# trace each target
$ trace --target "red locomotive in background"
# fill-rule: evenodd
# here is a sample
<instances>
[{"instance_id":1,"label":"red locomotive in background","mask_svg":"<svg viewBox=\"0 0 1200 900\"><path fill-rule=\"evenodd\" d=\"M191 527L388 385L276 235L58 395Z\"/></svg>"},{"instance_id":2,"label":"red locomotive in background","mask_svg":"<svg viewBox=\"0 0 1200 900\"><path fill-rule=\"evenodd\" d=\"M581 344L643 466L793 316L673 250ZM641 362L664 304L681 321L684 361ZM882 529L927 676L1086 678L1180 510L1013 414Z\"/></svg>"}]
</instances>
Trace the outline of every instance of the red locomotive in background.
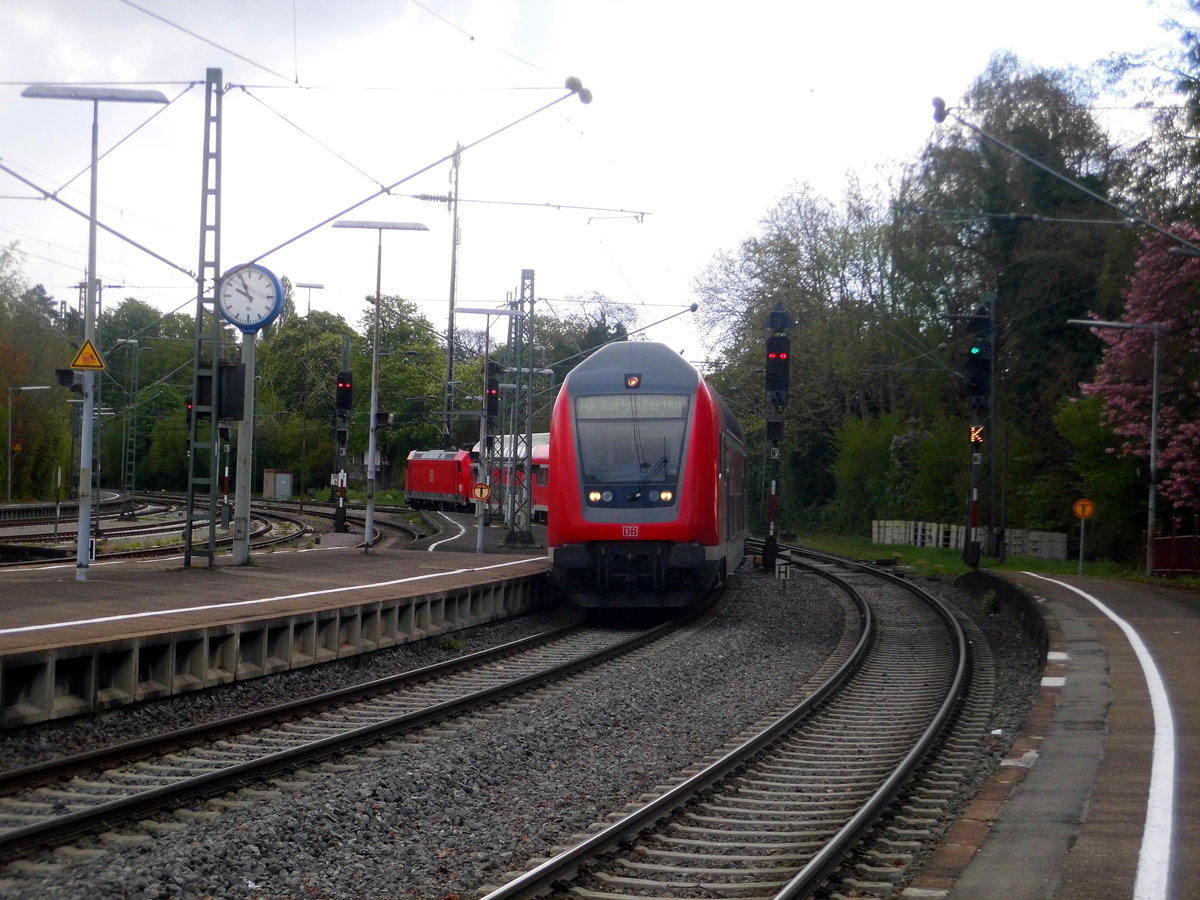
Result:
<instances>
[{"instance_id":1,"label":"red locomotive in background","mask_svg":"<svg viewBox=\"0 0 1200 900\"><path fill-rule=\"evenodd\" d=\"M472 490L473 485L484 480L480 474L478 444L471 450L426 450L409 452L405 474L405 492L407 505L414 509L434 509L447 511L474 512L475 506ZM534 521L545 523L547 519L549 474L548 469L548 433L533 434L531 469L533 483L531 513ZM512 441L506 436L497 436L495 440L501 451L488 480L489 485L498 492L508 489L510 480L519 486L524 484L524 469L519 465L514 475L506 463L505 454Z\"/></svg>"},{"instance_id":2,"label":"red locomotive in background","mask_svg":"<svg viewBox=\"0 0 1200 900\"><path fill-rule=\"evenodd\" d=\"M409 452L405 477L405 494L407 505L414 509L437 509L451 511L468 511L474 509L472 487L476 480L475 473L477 466L467 450L427 450Z\"/></svg>"}]
</instances>

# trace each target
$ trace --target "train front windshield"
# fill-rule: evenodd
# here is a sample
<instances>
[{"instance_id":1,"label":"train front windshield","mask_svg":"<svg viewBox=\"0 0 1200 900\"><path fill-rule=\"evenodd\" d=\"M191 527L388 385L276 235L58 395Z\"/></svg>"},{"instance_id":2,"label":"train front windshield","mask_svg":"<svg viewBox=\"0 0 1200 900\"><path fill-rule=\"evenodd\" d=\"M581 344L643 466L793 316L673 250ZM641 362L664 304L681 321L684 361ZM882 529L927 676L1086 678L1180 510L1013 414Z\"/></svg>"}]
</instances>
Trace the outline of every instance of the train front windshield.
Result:
<instances>
[{"instance_id":1,"label":"train front windshield","mask_svg":"<svg viewBox=\"0 0 1200 900\"><path fill-rule=\"evenodd\" d=\"M682 460L690 403L689 395L624 393L577 397L574 403L580 465L585 486L597 488L598 495L590 505L640 505L645 502L670 502L676 489ZM671 492L663 492L663 486L671 486ZM630 490L615 490L627 486Z\"/></svg>"}]
</instances>

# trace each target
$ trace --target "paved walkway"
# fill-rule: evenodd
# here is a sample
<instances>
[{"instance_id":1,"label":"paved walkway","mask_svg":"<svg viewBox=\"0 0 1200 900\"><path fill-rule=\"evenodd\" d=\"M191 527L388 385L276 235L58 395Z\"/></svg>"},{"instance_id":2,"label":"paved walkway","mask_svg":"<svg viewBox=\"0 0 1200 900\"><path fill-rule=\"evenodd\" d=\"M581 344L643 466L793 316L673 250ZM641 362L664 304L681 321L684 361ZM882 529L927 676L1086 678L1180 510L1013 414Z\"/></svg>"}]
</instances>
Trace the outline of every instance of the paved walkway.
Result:
<instances>
[{"instance_id":1,"label":"paved walkway","mask_svg":"<svg viewBox=\"0 0 1200 900\"><path fill-rule=\"evenodd\" d=\"M1042 578L1029 573L995 573L1016 583L1039 599L1051 630L1051 652L1040 697L1022 735L1005 762L905 897L948 897L954 900L1099 900L1106 897L1157 900L1200 897L1200 662L1200 592L1087 577Z\"/></svg>"}]
</instances>

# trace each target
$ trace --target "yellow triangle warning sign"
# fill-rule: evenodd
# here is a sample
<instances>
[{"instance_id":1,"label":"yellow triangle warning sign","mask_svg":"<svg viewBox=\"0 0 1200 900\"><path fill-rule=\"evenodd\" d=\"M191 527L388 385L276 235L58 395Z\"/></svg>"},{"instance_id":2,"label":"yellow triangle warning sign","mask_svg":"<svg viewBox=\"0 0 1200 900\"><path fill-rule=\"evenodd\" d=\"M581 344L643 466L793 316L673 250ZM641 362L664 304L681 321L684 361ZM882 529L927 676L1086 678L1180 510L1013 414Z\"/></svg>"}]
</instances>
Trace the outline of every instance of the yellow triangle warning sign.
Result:
<instances>
[{"instance_id":1,"label":"yellow triangle warning sign","mask_svg":"<svg viewBox=\"0 0 1200 900\"><path fill-rule=\"evenodd\" d=\"M105 365L100 355L90 340L85 340L70 366L71 369L86 370L105 370Z\"/></svg>"}]
</instances>

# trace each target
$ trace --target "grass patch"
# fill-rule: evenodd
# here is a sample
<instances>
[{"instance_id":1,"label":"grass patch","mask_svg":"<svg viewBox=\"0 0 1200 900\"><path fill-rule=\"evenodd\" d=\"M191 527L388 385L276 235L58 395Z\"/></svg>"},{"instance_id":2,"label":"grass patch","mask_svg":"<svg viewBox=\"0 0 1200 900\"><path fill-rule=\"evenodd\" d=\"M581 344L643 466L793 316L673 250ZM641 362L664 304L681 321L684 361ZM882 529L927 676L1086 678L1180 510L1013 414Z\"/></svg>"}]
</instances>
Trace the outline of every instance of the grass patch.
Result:
<instances>
[{"instance_id":1,"label":"grass patch","mask_svg":"<svg viewBox=\"0 0 1200 900\"><path fill-rule=\"evenodd\" d=\"M460 654L466 651L466 645L461 641L456 638L449 636L443 636L438 639L436 646L440 649L451 652Z\"/></svg>"},{"instance_id":2,"label":"grass patch","mask_svg":"<svg viewBox=\"0 0 1200 900\"><path fill-rule=\"evenodd\" d=\"M796 541L799 545L826 552L863 560L895 559L897 565L908 567L920 575L951 580L971 570L963 561L961 550L941 548L875 544L864 538L816 532L798 535ZM1024 557L1011 557L1003 561L988 557L983 557L979 568L1015 571L1031 571L1043 574L1077 575L1079 570L1078 559L1058 560ZM1085 560L1083 573L1088 575L1146 581L1145 576L1128 567L1113 562ZM1178 579L1172 583L1186 584L1190 579Z\"/></svg>"},{"instance_id":3,"label":"grass patch","mask_svg":"<svg viewBox=\"0 0 1200 900\"><path fill-rule=\"evenodd\" d=\"M376 505L387 506L402 506L407 505L403 489L390 489L386 490L376 489L375 499ZM364 486L347 487L346 497L347 502L361 504L366 503L366 491Z\"/></svg>"}]
</instances>

